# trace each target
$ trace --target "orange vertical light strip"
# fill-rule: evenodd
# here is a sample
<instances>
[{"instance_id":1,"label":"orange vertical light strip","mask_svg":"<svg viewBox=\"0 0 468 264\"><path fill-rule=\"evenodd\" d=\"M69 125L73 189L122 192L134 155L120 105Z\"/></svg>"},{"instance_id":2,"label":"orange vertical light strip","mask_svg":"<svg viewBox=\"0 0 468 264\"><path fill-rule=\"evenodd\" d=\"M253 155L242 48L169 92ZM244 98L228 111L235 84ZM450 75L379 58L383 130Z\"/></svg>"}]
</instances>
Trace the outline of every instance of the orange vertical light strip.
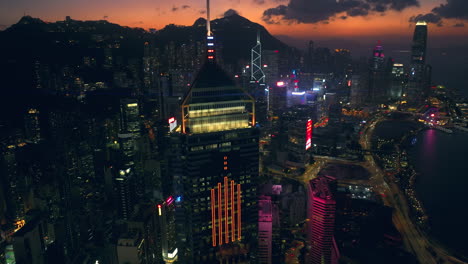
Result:
<instances>
[{"instance_id":1,"label":"orange vertical light strip","mask_svg":"<svg viewBox=\"0 0 468 264\"><path fill-rule=\"evenodd\" d=\"M238 214L237 212L238 224L238 240L241 240L241 185L239 184L237 184L237 206Z\"/></svg>"},{"instance_id":2,"label":"orange vertical light strip","mask_svg":"<svg viewBox=\"0 0 468 264\"><path fill-rule=\"evenodd\" d=\"M229 197L229 182L227 177L224 177L224 195L225 213L225 242L228 243L229 243L229 225L228 221L229 217L229 209L228 205Z\"/></svg>"},{"instance_id":3,"label":"orange vertical light strip","mask_svg":"<svg viewBox=\"0 0 468 264\"><path fill-rule=\"evenodd\" d=\"M231 241L235 241L235 211L234 194L234 182L235 181L231 180L231 188L230 186L231 193L230 197L231 211L231 226L232 232L231 237Z\"/></svg>"},{"instance_id":4,"label":"orange vertical light strip","mask_svg":"<svg viewBox=\"0 0 468 264\"><path fill-rule=\"evenodd\" d=\"M216 245L216 221L215 204L215 189L211 189L211 205L212 223L212 244L214 248Z\"/></svg>"},{"instance_id":5,"label":"orange vertical light strip","mask_svg":"<svg viewBox=\"0 0 468 264\"><path fill-rule=\"evenodd\" d=\"M218 194L218 215L219 239L219 245L221 245L223 244L222 235L222 210L221 193L222 190L221 183L218 183L217 187L218 186L217 190Z\"/></svg>"},{"instance_id":6,"label":"orange vertical light strip","mask_svg":"<svg viewBox=\"0 0 468 264\"><path fill-rule=\"evenodd\" d=\"M228 217L228 196L229 198L228 189L228 178L226 177L224 177L224 209L225 219L224 217L225 225L225 243L229 243L229 234Z\"/></svg>"},{"instance_id":7,"label":"orange vertical light strip","mask_svg":"<svg viewBox=\"0 0 468 264\"><path fill-rule=\"evenodd\" d=\"M254 127L256 126L256 122L255 109L255 103L252 103L252 126Z\"/></svg>"}]
</instances>

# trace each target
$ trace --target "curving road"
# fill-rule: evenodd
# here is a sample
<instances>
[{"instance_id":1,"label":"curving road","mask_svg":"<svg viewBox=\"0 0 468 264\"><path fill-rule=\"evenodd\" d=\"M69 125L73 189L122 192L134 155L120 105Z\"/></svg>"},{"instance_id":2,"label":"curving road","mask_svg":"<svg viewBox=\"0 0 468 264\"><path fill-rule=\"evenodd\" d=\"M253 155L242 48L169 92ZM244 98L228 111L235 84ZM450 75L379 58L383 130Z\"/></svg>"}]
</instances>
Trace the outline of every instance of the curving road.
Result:
<instances>
[{"instance_id":1,"label":"curving road","mask_svg":"<svg viewBox=\"0 0 468 264\"><path fill-rule=\"evenodd\" d=\"M414 254L420 263L428 264L457 263L461 264L466 263L451 256L439 245L429 240L425 233L416 225L413 222L410 216L410 208L403 193L395 183L391 182L386 182L384 178L384 174L376 163L372 155L366 155L365 160L367 164L367 169L373 174L369 182L377 192L381 193L385 205L389 206L395 209L393 215L393 221L396 227L402 235L405 248ZM369 123L361 137L360 142L363 149L371 149L371 138L377 123L385 119L380 117Z\"/></svg>"}]
</instances>

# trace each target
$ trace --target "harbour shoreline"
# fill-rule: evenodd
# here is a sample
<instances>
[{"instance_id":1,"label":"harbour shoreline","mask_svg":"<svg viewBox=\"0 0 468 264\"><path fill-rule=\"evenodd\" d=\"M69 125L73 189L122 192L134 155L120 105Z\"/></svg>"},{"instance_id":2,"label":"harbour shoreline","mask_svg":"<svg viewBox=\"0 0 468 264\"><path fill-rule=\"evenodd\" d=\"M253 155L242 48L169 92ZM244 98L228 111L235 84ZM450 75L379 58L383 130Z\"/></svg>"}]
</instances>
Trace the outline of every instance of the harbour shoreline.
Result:
<instances>
[{"instance_id":1,"label":"harbour shoreline","mask_svg":"<svg viewBox=\"0 0 468 264\"><path fill-rule=\"evenodd\" d=\"M442 253L450 258L453 263L468 263L468 258L449 246L440 241L432 231L431 222L431 217L427 212L415 187L415 183L421 178L421 172L417 171L414 162L406 156L408 163L407 167L401 169L400 164L398 166L400 169L399 174L405 175L410 178L407 179L409 184L405 188L395 174L385 177L385 180L395 183L401 193L402 193L410 213L409 215L416 227L428 241L431 246L428 251L435 256L439 255L432 249L435 248ZM411 144L408 144L408 140L416 137L428 129L435 129L423 125L416 121L410 121L406 120L405 122L410 122L419 127L416 131L411 130L404 132L403 136L394 142L394 145L398 152L399 156L405 153L404 155L409 155L407 151L411 148ZM379 166L382 170L384 169L381 162L379 162ZM382 160L378 156L377 160Z\"/></svg>"}]
</instances>

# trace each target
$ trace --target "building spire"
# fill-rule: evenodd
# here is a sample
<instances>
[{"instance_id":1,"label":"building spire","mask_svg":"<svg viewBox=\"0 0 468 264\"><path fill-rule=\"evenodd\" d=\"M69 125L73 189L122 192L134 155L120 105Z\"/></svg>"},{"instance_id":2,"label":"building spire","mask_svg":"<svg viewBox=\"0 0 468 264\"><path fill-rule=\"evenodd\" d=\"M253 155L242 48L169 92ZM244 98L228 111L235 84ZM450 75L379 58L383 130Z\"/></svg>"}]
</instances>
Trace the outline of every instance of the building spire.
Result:
<instances>
[{"instance_id":1,"label":"building spire","mask_svg":"<svg viewBox=\"0 0 468 264\"><path fill-rule=\"evenodd\" d=\"M206 23L207 31L207 36L212 36L211 26L210 19L210 0L207 0L206 5L207 19Z\"/></svg>"},{"instance_id":2,"label":"building spire","mask_svg":"<svg viewBox=\"0 0 468 264\"><path fill-rule=\"evenodd\" d=\"M214 38L211 30L210 17L210 0L207 0L207 19L206 23L207 29L207 56L208 62L210 62L212 63L216 61L215 58L215 49Z\"/></svg>"}]
</instances>

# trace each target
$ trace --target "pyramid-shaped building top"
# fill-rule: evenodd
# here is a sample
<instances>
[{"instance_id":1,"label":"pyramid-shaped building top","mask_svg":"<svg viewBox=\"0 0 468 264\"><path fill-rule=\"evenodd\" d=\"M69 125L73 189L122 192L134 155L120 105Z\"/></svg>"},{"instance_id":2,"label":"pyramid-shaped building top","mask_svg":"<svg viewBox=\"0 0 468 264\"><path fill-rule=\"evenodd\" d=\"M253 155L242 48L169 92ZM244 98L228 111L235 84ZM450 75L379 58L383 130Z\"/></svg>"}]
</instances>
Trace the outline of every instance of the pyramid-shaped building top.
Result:
<instances>
[{"instance_id":1,"label":"pyramid-shaped building top","mask_svg":"<svg viewBox=\"0 0 468 264\"><path fill-rule=\"evenodd\" d=\"M255 124L254 101L252 97L234 82L222 68L217 63L208 60L198 73L183 101L182 106L182 133L205 133L237 129L252 127Z\"/></svg>"},{"instance_id":2,"label":"pyramid-shaped building top","mask_svg":"<svg viewBox=\"0 0 468 264\"><path fill-rule=\"evenodd\" d=\"M195 103L201 103L214 102L238 100L248 100L252 98L239 86L238 86L218 64L207 61L198 73L191 87L184 100L184 103L194 104Z\"/></svg>"}]
</instances>

